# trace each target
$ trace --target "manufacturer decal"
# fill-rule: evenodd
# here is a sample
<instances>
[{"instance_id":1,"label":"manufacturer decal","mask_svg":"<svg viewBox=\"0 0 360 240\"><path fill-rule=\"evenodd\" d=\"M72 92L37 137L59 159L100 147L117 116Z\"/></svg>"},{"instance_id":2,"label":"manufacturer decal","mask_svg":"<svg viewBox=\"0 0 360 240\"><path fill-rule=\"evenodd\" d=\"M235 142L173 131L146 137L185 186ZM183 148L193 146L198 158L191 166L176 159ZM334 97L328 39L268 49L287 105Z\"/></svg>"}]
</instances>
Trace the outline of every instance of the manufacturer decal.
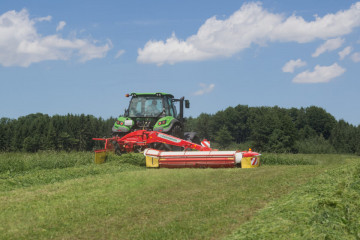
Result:
<instances>
[{"instance_id":1,"label":"manufacturer decal","mask_svg":"<svg viewBox=\"0 0 360 240\"><path fill-rule=\"evenodd\" d=\"M173 137L172 136L159 133L158 136L159 137L173 142L177 143L181 142L181 140L177 138Z\"/></svg>"}]
</instances>

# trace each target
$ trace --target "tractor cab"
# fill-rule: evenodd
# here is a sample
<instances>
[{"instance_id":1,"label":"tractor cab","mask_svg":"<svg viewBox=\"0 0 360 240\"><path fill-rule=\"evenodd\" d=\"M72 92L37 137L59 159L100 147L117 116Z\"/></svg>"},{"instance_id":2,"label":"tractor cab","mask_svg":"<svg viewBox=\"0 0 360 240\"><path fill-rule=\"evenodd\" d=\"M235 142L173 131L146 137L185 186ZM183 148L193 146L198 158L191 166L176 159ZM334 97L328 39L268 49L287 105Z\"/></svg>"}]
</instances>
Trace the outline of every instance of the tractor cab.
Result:
<instances>
[{"instance_id":1,"label":"tractor cab","mask_svg":"<svg viewBox=\"0 0 360 240\"><path fill-rule=\"evenodd\" d=\"M124 115L119 117L112 128L113 135L121 137L130 132L135 131L140 129L151 130L168 133L170 134L175 131L178 136L183 134L184 123L183 112L185 101L185 107L189 109L189 100L184 100L184 97L176 100L173 95L165 93L132 93L130 94L126 94L126 98L131 96L129 106L125 111ZM175 105L179 105L179 114Z\"/></svg>"},{"instance_id":2,"label":"tractor cab","mask_svg":"<svg viewBox=\"0 0 360 240\"><path fill-rule=\"evenodd\" d=\"M134 95L131 100L128 108L125 113L125 116L132 118L142 117L143 118L156 118L162 116L170 116L177 117L177 111L175 106L172 101L173 97L172 95L168 96L169 95L164 95L158 94L160 95Z\"/></svg>"}]
</instances>

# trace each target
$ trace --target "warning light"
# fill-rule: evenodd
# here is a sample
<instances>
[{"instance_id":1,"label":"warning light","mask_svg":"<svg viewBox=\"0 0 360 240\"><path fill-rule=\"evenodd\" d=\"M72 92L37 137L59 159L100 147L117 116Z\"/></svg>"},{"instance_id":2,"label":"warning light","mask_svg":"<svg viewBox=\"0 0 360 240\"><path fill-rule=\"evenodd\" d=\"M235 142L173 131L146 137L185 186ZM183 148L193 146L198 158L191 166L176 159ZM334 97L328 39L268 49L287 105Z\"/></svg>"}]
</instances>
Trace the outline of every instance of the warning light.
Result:
<instances>
[{"instance_id":1,"label":"warning light","mask_svg":"<svg viewBox=\"0 0 360 240\"><path fill-rule=\"evenodd\" d=\"M250 153L252 150L250 147L249 149Z\"/></svg>"}]
</instances>

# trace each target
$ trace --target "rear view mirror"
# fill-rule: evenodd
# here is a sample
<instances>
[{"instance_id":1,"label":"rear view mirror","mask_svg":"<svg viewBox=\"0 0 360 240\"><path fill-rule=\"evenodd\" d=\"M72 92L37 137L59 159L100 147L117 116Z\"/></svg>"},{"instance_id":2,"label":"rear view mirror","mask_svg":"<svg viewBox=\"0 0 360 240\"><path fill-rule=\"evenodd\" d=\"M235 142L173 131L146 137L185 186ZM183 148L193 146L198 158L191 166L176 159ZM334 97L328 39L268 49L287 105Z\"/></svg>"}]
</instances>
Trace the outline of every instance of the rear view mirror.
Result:
<instances>
[{"instance_id":1,"label":"rear view mirror","mask_svg":"<svg viewBox=\"0 0 360 240\"><path fill-rule=\"evenodd\" d=\"M185 108L190 108L190 104L189 100L185 100Z\"/></svg>"}]
</instances>

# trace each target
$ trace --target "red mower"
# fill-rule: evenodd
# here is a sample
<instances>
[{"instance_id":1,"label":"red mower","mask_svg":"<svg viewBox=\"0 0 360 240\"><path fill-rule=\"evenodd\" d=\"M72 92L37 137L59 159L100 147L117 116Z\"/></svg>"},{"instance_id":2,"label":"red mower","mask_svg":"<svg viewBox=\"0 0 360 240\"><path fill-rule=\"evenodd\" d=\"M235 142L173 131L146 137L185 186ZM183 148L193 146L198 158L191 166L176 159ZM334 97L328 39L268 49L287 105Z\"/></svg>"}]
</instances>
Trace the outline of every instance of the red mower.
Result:
<instances>
[{"instance_id":1,"label":"red mower","mask_svg":"<svg viewBox=\"0 0 360 240\"><path fill-rule=\"evenodd\" d=\"M132 96L129 107L125 112L124 116L119 117L112 128L112 138L94 138L92 140L105 141L105 149L95 151L95 162L100 163L104 161L106 157L106 152L111 151L120 154L132 152L143 152L146 157L146 167L160 167L175 168L184 167L210 167L214 168L225 167L234 167L238 166L244 168L259 167L261 154L250 151L218 151L210 148L210 142L204 139L201 143L195 132L184 132L183 106L185 101L185 107L189 108L190 104L188 100L184 100L184 98L176 99L171 94L159 93L132 93L131 95L127 94L126 97ZM175 103L179 103L180 107L180 112L178 115Z\"/></svg>"}]
</instances>

